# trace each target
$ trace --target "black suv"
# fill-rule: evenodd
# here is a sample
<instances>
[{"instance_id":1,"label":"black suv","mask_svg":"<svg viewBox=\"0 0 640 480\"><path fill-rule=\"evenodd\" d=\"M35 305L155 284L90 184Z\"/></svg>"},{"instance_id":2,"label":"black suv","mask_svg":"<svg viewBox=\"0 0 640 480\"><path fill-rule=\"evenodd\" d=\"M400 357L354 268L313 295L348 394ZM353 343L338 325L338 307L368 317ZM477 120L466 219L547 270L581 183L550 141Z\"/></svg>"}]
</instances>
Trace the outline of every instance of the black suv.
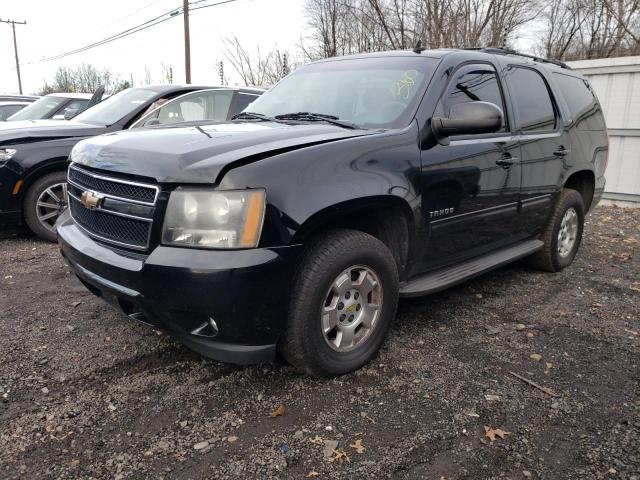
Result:
<instances>
[{"instance_id":1,"label":"black suv","mask_svg":"<svg viewBox=\"0 0 640 480\"><path fill-rule=\"evenodd\" d=\"M608 143L601 108L586 80L565 66L497 49L423 51L419 49L329 59L306 65L281 81L230 122L218 125L109 135L83 141L73 148L68 176L70 209L58 222L59 241L65 258L86 287L135 319L169 331L196 352L221 361L244 363L266 361L279 351L291 364L317 375L337 375L357 369L375 356L395 315L398 297L430 294L517 259L528 257L534 266L553 273L571 264L580 244L585 213L597 203L604 188Z\"/></svg>"}]
</instances>

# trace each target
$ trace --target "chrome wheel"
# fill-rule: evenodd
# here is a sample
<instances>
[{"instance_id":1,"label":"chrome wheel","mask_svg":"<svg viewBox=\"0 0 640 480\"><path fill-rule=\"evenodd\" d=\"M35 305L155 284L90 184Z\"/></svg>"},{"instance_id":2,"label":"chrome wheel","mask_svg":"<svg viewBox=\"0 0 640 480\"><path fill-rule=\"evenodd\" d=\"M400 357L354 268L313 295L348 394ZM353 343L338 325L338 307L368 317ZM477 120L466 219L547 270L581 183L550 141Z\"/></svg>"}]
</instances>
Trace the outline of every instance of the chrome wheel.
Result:
<instances>
[{"instance_id":1,"label":"chrome wheel","mask_svg":"<svg viewBox=\"0 0 640 480\"><path fill-rule=\"evenodd\" d=\"M50 231L55 231L55 224L58 217L67 207L67 183L59 183L50 186L43 191L37 199L36 208L37 219L44 227Z\"/></svg>"},{"instance_id":2,"label":"chrome wheel","mask_svg":"<svg viewBox=\"0 0 640 480\"><path fill-rule=\"evenodd\" d=\"M372 333L378 325L382 306L382 286L377 274L369 267L358 265L346 269L335 279L326 295L321 315L322 321L322 330L325 341L334 351L345 352L352 350L366 340Z\"/></svg>"},{"instance_id":3,"label":"chrome wheel","mask_svg":"<svg viewBox=\"0 0 640 480\"><path fill-rule=\"evenodd\" d=\"M579 220L577 211L573 208L569 208L565 212L561 222L560 228L558 233L557 246L559 257L565 258L570 255L576 242L578 231L578 222Z\"/></svg>"}]
</instances>

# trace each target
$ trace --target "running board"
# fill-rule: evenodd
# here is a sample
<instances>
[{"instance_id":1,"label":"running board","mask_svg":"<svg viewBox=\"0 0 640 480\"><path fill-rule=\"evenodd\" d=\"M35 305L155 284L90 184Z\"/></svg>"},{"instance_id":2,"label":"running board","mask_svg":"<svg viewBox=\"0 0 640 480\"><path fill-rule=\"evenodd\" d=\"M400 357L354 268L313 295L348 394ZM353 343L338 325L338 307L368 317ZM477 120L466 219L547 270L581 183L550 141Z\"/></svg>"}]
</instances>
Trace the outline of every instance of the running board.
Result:
<instances>
[{"instance_id":1,"label":"running board","mask_svg":"<svg viewBox=\"0 0 640 480\"><path fill-rule=\"evenodd\" d=\"M400 285L400 297L409 297L425 295L437 292L489 271L530 255L541 249L545 243L539 240L530 240L495 252L445 268L416 277Z\"/></svg>"}]
</instances>

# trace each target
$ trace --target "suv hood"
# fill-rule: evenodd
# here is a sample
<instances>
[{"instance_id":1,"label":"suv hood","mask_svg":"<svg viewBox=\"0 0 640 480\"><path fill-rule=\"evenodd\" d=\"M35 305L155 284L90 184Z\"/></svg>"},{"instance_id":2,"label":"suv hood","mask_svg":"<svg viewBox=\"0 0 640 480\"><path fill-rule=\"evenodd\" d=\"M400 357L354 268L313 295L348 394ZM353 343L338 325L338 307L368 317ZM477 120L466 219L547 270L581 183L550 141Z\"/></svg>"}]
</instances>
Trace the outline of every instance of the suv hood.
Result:
<instances>
[{"instance_id":1,"label":"suv hood","mask_svg":"<svg viewBox=\"0 0 640 480\"><path fill-rule=\"evenodd\" d=\"M204 126L141 130L113 133L79 142L71 153L71 160L80 164L99 169L155 178L159 183L217 183L220 173L237 165L250 163L267 157L313 145L377 133L379 130L350 130L322 123L292 125L267 122L248 122L219 124Z\"/></svg>"},{"instance_id":2,"label":"suv hood","mask_svg":"<svg viewBox=\"0 0 640 480\"><path fill-rule=\"evenodd\" d=\"M0 145L5 144L11 144L67 138L92 136L101 134L105 132L106 127L101 125L95 125L71 121L55 120L24 120L26 121L3 122L0 126Z\"/></svg>"}]
</instances>

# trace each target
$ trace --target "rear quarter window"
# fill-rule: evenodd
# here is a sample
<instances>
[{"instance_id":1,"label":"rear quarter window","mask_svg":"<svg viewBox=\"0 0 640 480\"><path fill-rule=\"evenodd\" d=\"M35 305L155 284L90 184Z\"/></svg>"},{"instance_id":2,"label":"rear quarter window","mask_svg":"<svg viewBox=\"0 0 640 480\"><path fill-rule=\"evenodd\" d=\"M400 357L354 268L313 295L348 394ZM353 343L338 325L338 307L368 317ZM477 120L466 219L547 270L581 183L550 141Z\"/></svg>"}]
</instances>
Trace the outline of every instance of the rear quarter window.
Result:
<instances>
[{"instance_id":1,"label":"rear quarter window","mask_svg":"<svg viewBox=\"0 0 640 480\"><path fill-rule=\"evenodd\" d=\"M563 96L572 115L574 123L578 129L587 130L605 130L605 125L603 115L594 93L586 81L580 78L553 72L553 77Z\"/></svg>"}]
</instances>

